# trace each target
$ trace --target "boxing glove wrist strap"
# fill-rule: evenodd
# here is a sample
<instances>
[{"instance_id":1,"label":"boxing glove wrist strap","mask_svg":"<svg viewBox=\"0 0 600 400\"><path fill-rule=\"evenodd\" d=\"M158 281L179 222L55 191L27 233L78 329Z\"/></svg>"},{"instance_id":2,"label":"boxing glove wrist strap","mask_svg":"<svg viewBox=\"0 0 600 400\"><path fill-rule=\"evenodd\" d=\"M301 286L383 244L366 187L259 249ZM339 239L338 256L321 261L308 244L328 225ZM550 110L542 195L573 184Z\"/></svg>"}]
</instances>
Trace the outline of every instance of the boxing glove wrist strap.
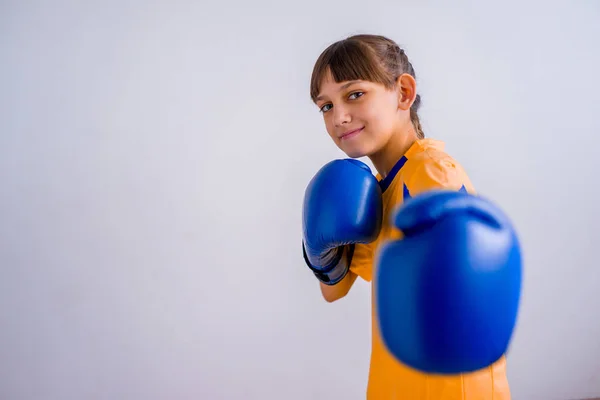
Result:
<instances>
[{"instance_id":1,"label":"boxing glove wrist strap","mask_svg":"<svg viewBox=\"0 0 600 400\"><path fill-rule=\"evenodd\" d=\"M330 285L334 285L340 282L348 273L354 251L355 244L352 244L331 249L324 254L321 259L323 266L313 266L310 262L307 255L305 247L303 242L303 253L304 259L307 265L318 279L325 284Z\"/></svg>"}]
</instances>

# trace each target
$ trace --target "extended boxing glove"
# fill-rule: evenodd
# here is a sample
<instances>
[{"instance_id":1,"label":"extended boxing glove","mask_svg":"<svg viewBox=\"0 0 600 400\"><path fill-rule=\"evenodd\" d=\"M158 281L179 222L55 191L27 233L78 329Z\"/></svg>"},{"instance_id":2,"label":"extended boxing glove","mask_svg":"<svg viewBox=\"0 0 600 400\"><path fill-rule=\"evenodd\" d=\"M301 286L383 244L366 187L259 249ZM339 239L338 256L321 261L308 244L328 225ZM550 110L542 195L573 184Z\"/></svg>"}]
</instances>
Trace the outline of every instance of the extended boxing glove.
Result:
<instances>
[{"instance_id":1,"label":"extended boxing glove","mask_svg":"<svg viewBox=\"0 0 600 400\"><path fill-rule=\"evenodd\" d=\"M306 188L303 206L303 252L306 263L320 281L329 285L334 285L344 278L348 272L355 243L368 243L376 239L381 229L382 207L382 192L378 182L366 164L354 159L333 160L323 166L311 180Z\"/></svg>"},{"instance_id":2,"label":"extended boxing glove","mask_svg":"<svg viewBox=\"0 0 600 400\"><path fill-rule=\"evenodd\" d=\"M384 244L377 256L375 283L376 308L381 336L389 351L400 361L414 368L428 373L449 374L471 372L491 365L506 353L515 326L520 298L522 269L520 245L514 229L506 215L497 207L485 199L464 192L434 191L414 197L401 206L394 217L395 226L403 232L404 238Z\"/></svg>"}]
</instances>

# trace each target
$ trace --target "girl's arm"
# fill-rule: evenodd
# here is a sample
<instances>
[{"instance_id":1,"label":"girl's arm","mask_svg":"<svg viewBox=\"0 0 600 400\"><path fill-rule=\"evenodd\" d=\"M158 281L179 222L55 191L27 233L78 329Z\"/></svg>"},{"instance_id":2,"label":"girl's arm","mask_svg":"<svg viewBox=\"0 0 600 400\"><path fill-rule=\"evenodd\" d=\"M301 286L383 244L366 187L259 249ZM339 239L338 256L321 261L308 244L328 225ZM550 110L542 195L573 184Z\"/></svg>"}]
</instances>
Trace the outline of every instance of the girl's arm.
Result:
<instances>
[{"instance_id":1,"label":"girl's arm","mask_svg":"<svg viewBox=\"0 0 600 400\"><path fill-rule=\"evenodd\" d=\"M327 285L320 281L320 286L322 294L325 300L330 303L340 299L347 295L350 289L354 283L358 275L357 275L350 270L347 275L339 282L335 285Z\"/></svg>"}]
</instances>

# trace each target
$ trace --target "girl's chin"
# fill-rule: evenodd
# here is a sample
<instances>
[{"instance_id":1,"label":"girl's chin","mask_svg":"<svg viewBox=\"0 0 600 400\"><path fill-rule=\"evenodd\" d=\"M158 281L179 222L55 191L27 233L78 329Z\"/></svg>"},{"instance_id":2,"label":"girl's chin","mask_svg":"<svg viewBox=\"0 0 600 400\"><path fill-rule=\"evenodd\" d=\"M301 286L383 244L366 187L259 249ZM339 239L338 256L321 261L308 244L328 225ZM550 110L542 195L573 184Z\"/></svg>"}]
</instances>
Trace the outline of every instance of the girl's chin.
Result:
<instances>
[{"instance_id":1,"label":"girl's chin","mask_svg":"<svg viewBox=\"0 0 600 400\"><path fill-rule=\"evenodd\" d=\"M349 145L345 145L342 143L341 149L348 157L353 158L359 158L368 156L371 152L365 146Z\"/></svg>"}]
</instances>

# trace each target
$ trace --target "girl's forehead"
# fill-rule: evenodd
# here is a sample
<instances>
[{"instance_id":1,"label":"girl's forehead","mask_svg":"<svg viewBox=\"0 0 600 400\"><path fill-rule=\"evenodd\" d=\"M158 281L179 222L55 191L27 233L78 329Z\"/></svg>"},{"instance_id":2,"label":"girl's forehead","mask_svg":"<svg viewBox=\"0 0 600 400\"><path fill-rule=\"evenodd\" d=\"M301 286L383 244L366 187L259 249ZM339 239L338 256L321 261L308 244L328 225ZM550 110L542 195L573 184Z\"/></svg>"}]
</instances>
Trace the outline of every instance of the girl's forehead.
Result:
<instances>
[{"instance_id":1,"label":"girl's forehead","mask_svg":"<svg viewBox=\"0 0 600 400\"><path fill-rule=\"evenodd\" d=\"M346 89L354 85L359 84L368 85L374 83L364 80L358 79L335 81L332 76L326 76L321 80L320 89L321 93L332 91L341 91Z\"/></svg>"}]
</instances>

